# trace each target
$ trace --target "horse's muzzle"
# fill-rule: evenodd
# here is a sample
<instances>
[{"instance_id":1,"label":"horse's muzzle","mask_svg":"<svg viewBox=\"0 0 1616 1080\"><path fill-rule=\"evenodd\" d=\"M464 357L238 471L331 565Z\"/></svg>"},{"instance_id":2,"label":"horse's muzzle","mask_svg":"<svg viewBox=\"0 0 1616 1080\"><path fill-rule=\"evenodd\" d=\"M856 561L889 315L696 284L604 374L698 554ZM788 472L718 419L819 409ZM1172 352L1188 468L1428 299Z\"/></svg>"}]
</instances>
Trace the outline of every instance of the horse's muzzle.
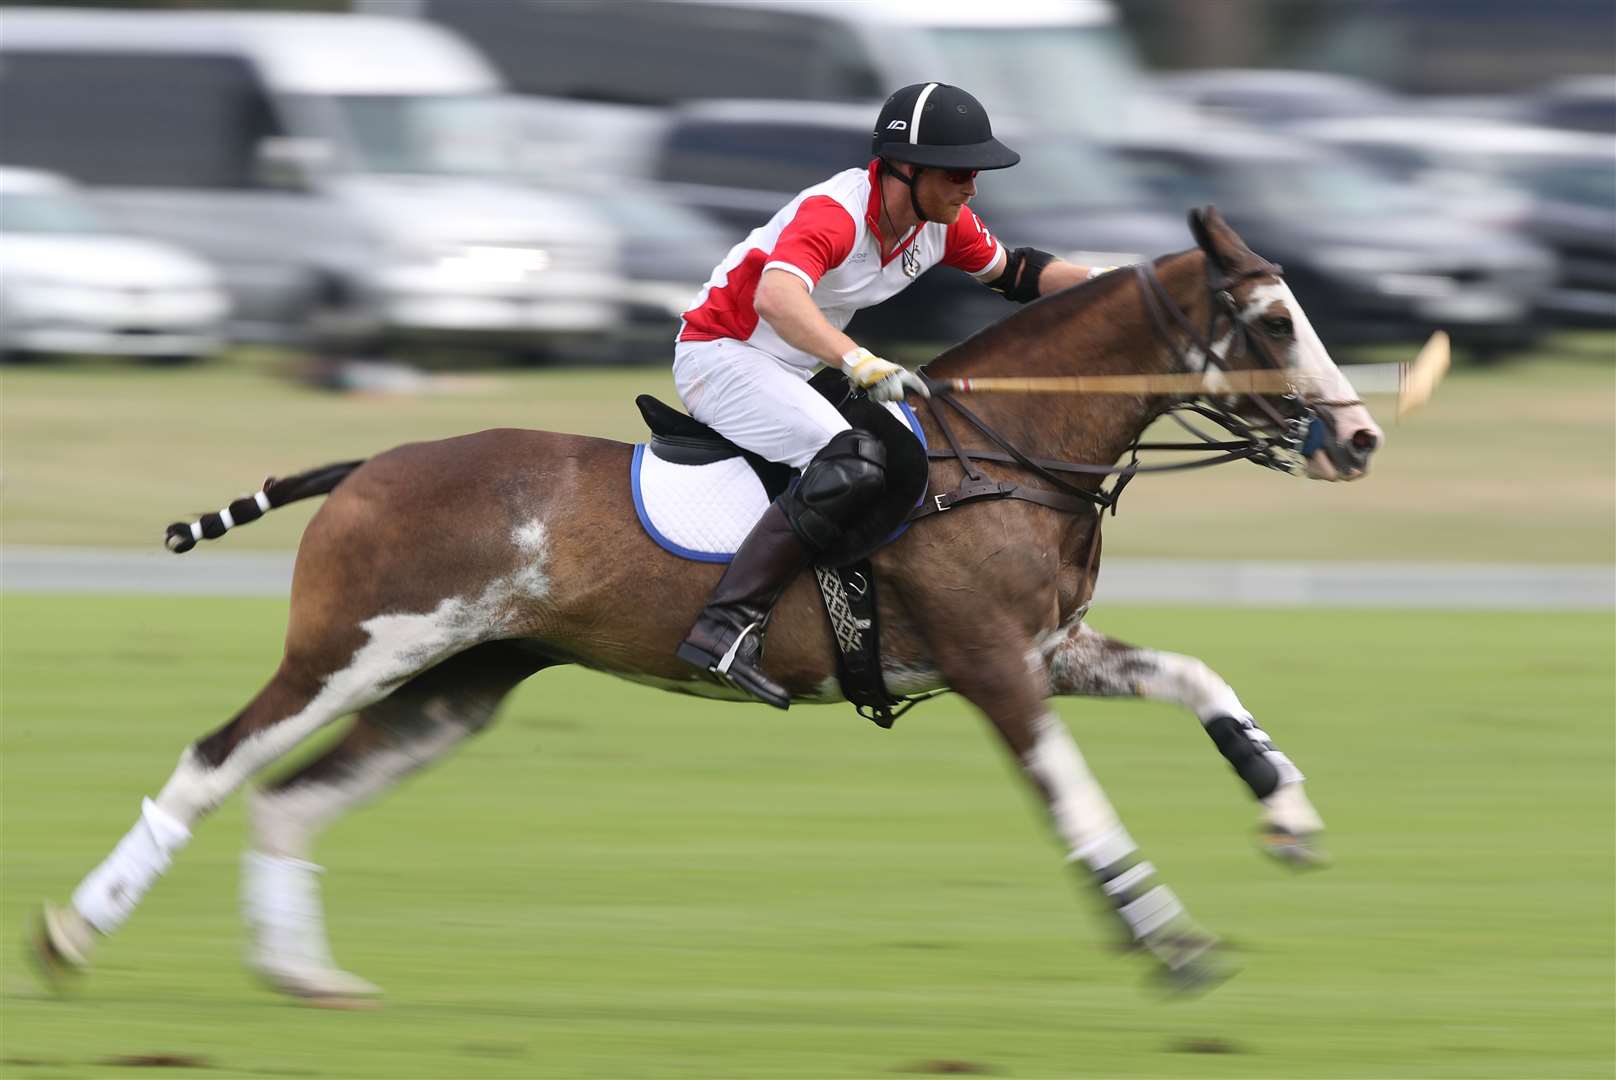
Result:
<instances>
[{"instance_id":1,"label":"horse's muzzle","mask_svg":"<svg viewBox=\"0 0 1616 1080\"><path fill-rule=\"evenodd\" d=\"M1382 443L1383 437L1377 428L1369 427L1358 427L1347 437L1338 439L1333 437L1327 438L1320 450L1309 456L1307 472L1310 477L1333 481L1353 481L1367 474L1371 457Z\"/></svg>"}]
</instances>

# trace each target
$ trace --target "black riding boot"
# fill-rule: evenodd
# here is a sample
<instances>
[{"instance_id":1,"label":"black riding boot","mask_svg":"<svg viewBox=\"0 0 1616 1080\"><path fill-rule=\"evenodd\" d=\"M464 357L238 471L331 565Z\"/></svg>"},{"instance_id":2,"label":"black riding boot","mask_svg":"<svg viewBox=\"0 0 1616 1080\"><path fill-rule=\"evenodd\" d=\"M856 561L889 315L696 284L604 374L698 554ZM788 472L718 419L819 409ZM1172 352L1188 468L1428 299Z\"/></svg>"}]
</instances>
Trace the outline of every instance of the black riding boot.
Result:
<instances>
[{"instance_id":1,"label":"black riding boot","mask_svg":"<svg viewBox=\"0 0 1616 1080\"><path fill-rule=\"evenodd\" d=\"M812 560L810 551L794 531L778 501L769 506L738 549L707 604L676 654L680 659L721 676L758 699L783 710L789 707L789 694L761 670L763 629L774 603L787 585Z\"/></svg>"}]
</instances>

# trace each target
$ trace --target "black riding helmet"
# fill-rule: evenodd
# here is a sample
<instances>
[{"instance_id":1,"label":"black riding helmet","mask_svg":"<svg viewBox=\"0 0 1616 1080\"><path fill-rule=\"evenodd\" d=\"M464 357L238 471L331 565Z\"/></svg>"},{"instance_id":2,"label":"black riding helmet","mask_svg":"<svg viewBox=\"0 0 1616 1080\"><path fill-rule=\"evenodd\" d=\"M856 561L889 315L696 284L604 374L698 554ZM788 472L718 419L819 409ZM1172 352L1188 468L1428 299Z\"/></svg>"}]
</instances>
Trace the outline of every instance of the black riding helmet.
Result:
<instances>
[{"instance_id":1,"label":"black riding helmet","mask_svg":"<svg viewBox=\"0 0 1616 1080\"><path fill-rule=\"evenodd\" d=\"M883 161L884 170L908 185L912 210L922 223L928 220L918 201L912 179L897 172L889 164L897 160L917 167L950 170L993 170L1017 165L1021 156L994 138L986 111L972 95L950 84L920 83L903 87L888 98L880 111L872 137L872 152Z\"/></svg>"},{"instance_id":2,"label":"black riding helmet","mask_svg":"<svg viewBox=\"0 0 1616 1080\"><path fill-rule=\"evenodd\" d=\"M957 87L938 83L917 83L899 89L883 104L873 133L872 153L883 159L948 170L996 170L1017 165L1021 156L994 138L987 113L976 97Z\"/></svg>"}]
</instances>

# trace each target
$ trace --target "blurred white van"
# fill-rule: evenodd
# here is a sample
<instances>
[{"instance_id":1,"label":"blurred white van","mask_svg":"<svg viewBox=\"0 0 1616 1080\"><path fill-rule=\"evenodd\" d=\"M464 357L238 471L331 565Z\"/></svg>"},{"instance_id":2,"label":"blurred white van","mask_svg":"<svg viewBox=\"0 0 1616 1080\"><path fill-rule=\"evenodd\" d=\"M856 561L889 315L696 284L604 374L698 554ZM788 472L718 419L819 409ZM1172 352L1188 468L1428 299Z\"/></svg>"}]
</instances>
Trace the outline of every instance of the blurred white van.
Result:
<instances>
[{"instance_id":1,"label":"blurred white van","mask_svg":"<svg viewBox=\"0 0 1616 1080\"><path fill-rule=\"evenodd\" d=\"M219 267L234 299L238 333L249 338L305 340L333 348L373 342L404 348L435 340L559 354L607 333L618 321L622 286L612 228L584 200L518 183L519 123L495 73L473 49L447 31L416 21L344 15L2 9L0 18L0 159L63 172L87 184L98 204L129 229L201 251Z\"/></svg>"},{"instance_id":2,"label":"blurred white van","mask_svg":"<svg viewBox=\"0 0 1616 1080\"><path fill-rule=\"evenodd\" d=\"M0 355L11 361L71 354L138 358L177 364L205 357L219 350L228 301L215 273L203 260L170 245L120 234L104 222L76 188L63 177L38 171L0 167Z\"/></svg>"},{"instance_id":3,"label":"blurred white van","mask_svg":"<svg viewBox=\"0 0 1616 1080\"><path fill-rule=\"evenodd\" d=\"M1018 117L1035 130L1075 132L1105 138L1123 133L1139 111L1151 109L1132 44L1110 0L1019 0L1000 4L969 0L502 0L354 0L356 11L420 17L451 28L481 48L518 93L661 106L697 100L741 98L862 102L879 101L904 84L935 79L963 86L981 101L995 119Z\"/></svg>"}]
</instances>

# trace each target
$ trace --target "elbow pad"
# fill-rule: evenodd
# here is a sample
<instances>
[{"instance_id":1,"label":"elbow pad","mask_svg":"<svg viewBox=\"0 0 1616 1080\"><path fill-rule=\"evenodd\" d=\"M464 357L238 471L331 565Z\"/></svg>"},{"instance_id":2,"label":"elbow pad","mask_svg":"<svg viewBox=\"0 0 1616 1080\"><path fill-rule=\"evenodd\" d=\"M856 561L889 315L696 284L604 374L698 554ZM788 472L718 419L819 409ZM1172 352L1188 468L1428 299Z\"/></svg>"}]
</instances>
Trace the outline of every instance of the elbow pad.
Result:
<instances>
[{"instance_id":1,"label":"elbow pad","mask_svg":"<svg viewBox=\"0 0 1616 1080\"><path fill-rule=\"evenodd\" d=\"M1008 252L1004 271L998 278L986 283L987 287L1018 303L1027 303L1040 297L1038 284L1042 271L1056 258L1051 254L1032 247L1021 247Z\"/></svg>"}]
</instances>

